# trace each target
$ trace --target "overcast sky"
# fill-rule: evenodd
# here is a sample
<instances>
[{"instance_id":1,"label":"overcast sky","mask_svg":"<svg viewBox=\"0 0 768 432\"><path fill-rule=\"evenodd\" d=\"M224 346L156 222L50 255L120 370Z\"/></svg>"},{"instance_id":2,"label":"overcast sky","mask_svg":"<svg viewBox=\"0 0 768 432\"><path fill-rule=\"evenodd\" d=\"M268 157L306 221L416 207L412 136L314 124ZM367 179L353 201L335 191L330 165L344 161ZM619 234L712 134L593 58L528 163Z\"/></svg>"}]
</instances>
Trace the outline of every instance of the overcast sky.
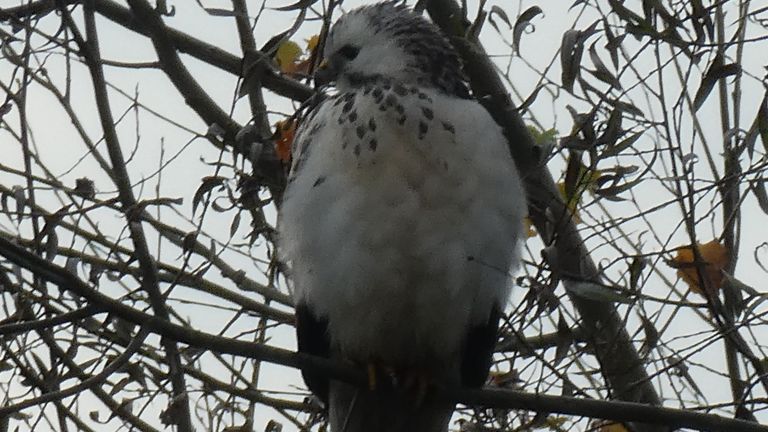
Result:
<instances>
[{"instance_id":1,"label":"overcast sky","mask_svg":"<svg viewBox=\"0 0 768 432\"><path fill-rule=\"evenodd\" d=\"M184 197L183 214L191 215L191 199L202 177L215 174L211 163L221 156L209 143L141 109L137 117L130 111L118 130L126 154L135 153L128 166L134 182L147 178L140 196L154 198L159 160L173 159L164 172L159 188L161 197ZM512 30L496 17L501 35L487 22L481 35L487 51L508 74L516 95L526 98L540 82L539 70L547 70L546 76L556 83L560 82L559 48L562 34L570 28L583 29L600 16L592 10L581 8L568 9L572 1L488 1L486 9L499 5L513 22L520 12L535 4L545 12L533 20L533 26L523 35L519 57L510 57L510 49L503 40L512 41ZM35 143L44 163L66 184L73 186L77 178L90 177L103 198L114 195L114 188L75 134L70 120L45 92L34 86L29 95L29 121ZM106 66L108 82L132 95L136 91L142 104L198 133L204 135L207 127L185 104L163 73L147 69L126 69ZM240 56L237 32L232 17L210 16L193 1L168 1L177 8L174 16L165 18L166 24ZM766 275L757 263L757 257L768 263L768 249L759 246L768 240L764 226L766 217L750 196L745 201L743 217L742 254L736 277L762 291ZM238 78L183 55L183 59L209 95L243 125L251 118L246 98L236 100ZM157 58L149 40L102 19L98 21L103 59L124 62L151 62ZM625 225L629 237L647 245L646 253L687 243L678 206L672 205L651 214L654 228L663 244L654 239L644 221ZM658 327L670 325L663 337L673 346L678 335L682 347L714 336L693 312L646 302L646 314L655 318ZM583 112L586 105L563 92L555 93L555 86L547 86L532 108L531 122L567 135L573 122L565 106L570 105ZM742 128L750 125L764 92L760 79L765 75L765 43L747 47L744 68L755 76L744 79ZM706 370L725 370L725 360L719 342L697 354L691 371L700 373L710 403L731 400L727 381ZM90 83L83 66L73 63L72 99L91 138L101 136ZM671 198L664 188L664 179L643 183L634 190L637 207L627 202L603 203L613 216L631 216ZM297 13L265 10L255 29L257 46L290 27ZM202 330L218 333L231 315L211 313L211 308L178 303L177 308ZM266 364L261 387L282 390L301 385L297 372ZM715 95L697 114L705 135L715 144L722 138ZM205 232L224 242L229 236L231 215L209 214L204 224ZM4 130L0 132L4 165L23 167L21 151ZM601 263L612 263L618 251L604 246L605 240L586 228L584 232ZM267 102L273 123L296 108L292 102L268 93ZM721 221L716 216L701 223L698 234L705 242L720 235ZM57 54L46 58L48 72L60 84L64 84L64 59ZM232 253L232 265L245 269L257 267L249 276L263 282L263 266ZM292 332L284 326L271 334L270 344L294 348ZM320 21L309 21L291 39L304 46L305 40L319 32ZM637 143L638 148L666 147L661 137L651 130ZM131 100L112 91L113 113L118 118L131 104ZM685 126L681 142L690 144L690 152L704 159L690 126ZM123 226L122 220L107 217L99 223L117 237ZM653 56L645 55L637 59L636 68L648 71L648 79L652 81ZM42 31L55 32L60 20L52 14L39 23ZM670 74L666 88L670 104L681 90ZM253 429L262 430L270 418L280 419L272 410L265 410ZM229 335L256 325L256 318L238 320ZM199 0L205 7L230 9L230 1ZM648 293L663 298L669 295L668 288L647 284ZM532 261L538 261L541 246L535 238L528 243ZM0 75L6 83L14 70L8 63L0 62ZM564 167L560 157L554 157L550 166L556 179ZM584 214L585 224L600 225L603 214ZM193 227L167 210L162 214L190 231ZM642 109L648 107L640 90L629 93ZM640 327L636 312L627 313L632 333ZM22 184L23 179L1 173L3 184ZM664 396L676 398L668 381L659 381ZM164 248L165 259L181 261L175 248ZM520 288L513 293L512 304L518 303L526 292ZM283 7L293 1L267 1L267 7ZM630 36L625 39L631 53L640 45ZM199 300L194 292L178 292L180 298ZM751 36L758 36L766 29L750 25ZM597 45L604 62L610 63L601 41ZM1 7L18 5L18 0L0 0ZM19 125L15 112L5 118L11 125ZM345 0L345 9L368 2ZM253 15L262 2L247 1ZM244 223L235 235L242 238L248 231ZM755 1L752 9L768 5L768 1ZM639 0L625 2L638 11ZM655 116L659 116L658 106L651 104ZM667 276L674 280L675 272L667 269ZM552 330L552 325L531 330ZM476 16L475 5L470 10L470 17ZM764 327L757 330L768 338ZM700 329L703 334L688 337ZM29 227L21 229L29 237ZM194 266L203 261L193 258ZM590 64L586 52L584 64Z\"/></svg>"}]
</instances>

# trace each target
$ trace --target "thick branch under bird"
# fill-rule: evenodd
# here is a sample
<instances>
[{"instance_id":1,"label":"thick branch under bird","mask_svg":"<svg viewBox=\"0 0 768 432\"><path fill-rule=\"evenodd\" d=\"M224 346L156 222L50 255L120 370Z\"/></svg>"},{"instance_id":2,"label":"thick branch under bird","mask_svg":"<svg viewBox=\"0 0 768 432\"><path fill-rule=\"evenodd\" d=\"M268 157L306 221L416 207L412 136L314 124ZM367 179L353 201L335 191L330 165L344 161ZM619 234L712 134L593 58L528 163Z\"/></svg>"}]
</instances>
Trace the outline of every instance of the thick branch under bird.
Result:
<instances>
[{"instance_id":1,"label":"thick branch under bird","mask_svg":"<svg viewBox=\"0 0 768 432\"><path fill-rule=\"evenodd\" d=\"M519 261L519 250L526 199L506 141L499 126L470 93L459 58L446 37L431 22L406 7L388 2L357 8L340 17L327 35L322 66L315 75L318 84L335 83L337 92L325 98L302 121L294 141L292 167L279 218L281 256L289 265L293 282L299 351L375 369L371 385L363 389L316 374L304 372L305 384L326 404L332 432L441 432L447 430L454 407L430 391L441 386L482 386L488 377L500 319L512 285L511 276Z\"/></svg>"}]
</instances>

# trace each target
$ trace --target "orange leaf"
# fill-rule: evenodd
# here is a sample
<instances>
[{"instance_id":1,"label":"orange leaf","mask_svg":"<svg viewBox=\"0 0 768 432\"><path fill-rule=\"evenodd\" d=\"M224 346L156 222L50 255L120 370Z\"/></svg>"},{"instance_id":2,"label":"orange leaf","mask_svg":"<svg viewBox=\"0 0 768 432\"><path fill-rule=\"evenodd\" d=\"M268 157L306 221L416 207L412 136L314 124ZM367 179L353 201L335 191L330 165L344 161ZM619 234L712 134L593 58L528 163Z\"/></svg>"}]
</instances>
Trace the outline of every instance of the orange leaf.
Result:
<instances>
[{"instance_id":1,"label":"orange leaf","mask_svg":"<svg viewBox=\"0 0 768 432\"><path fill-rule=\"evenodd\" d=\"M729 259L729 255L727 249L715 239L709 242L702 244L698 243L697 246L703 262L701 266L701 272L705 279L706 285L699 279L699 272L694 262L694 254L691 246L683 247L678 249L675 258L669 262L670 266L677 269L678 276L689 285L690 290L703 296L705 287L708 287L712 296L722 287L723 275L722 271L726 266Z\"/></svg>"},{"instance_id":2,"label":"orange leaf","mask_svg":"<svg viewBox=\"0 0 768 432\"><path fill-rule=\"evenodd\" d=\"M291 158L291 149L297 126L297 122L292 119L287 119L276 122L273 138L275 142L276 152L277 155L280 160L285 163L289 163Z\"/></svg>"},{"instance_id":3,"label":"orange leaf","mask_svg":"<svg viewBox=\"0 0 768 432\"><path fill-rule=\"evenodd\" d=\"M285 72L294 77L305 77L310 75L310 69L312 65L311 59L307 59L295 63L291 69L291 72Z\"/></svg>"}]
</instances>

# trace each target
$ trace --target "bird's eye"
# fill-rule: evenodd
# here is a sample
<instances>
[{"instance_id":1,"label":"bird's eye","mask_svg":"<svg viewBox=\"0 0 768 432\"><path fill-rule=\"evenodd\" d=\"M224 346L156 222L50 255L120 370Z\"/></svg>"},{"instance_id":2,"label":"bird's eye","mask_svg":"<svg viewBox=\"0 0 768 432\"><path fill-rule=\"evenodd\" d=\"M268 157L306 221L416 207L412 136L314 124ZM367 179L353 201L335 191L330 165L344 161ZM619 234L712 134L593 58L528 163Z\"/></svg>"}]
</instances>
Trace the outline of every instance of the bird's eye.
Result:
<instances>
[{"instance_id":1,"label":"bird's eye","mask_svg":"<svg viewBox=\"0 0 768 432\"><path fill-rule=\"evenodd\" d=\"M351 45L346 45L344 46L338 50L338 53L345 58L349 60L352 60L357 57L358 54L360 50L359 48Z\"/></svg>"}]
</instances>

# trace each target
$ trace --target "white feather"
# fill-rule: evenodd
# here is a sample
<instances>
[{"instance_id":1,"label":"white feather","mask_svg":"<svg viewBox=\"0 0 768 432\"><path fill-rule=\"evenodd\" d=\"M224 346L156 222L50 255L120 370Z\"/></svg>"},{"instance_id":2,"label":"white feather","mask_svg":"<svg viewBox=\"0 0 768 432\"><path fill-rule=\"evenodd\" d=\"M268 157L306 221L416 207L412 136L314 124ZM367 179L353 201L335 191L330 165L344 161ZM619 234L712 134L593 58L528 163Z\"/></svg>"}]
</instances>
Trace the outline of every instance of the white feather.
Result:
<instances>
[{"instance_id":1,"label":"white feather","mask_svg":"<svg viewBox=\"0 0 768 432\"><path fill-rule=\"evenodd\" d=\"M406 122L399 124L400 114L393 108L382 111L374 96L358 90L352 103L357 122L338 122L345 117L343 103L324 102L310 122L303 124L297 138L303 154L293 156L301 159L282 202L280 226L282 255L292 266L296 301L307 303L318 316L328 319L332 344L350 358L365 361L375 359L390 365L416 365L437 360L449 363L456 360L469 326L485 323L494 304L504 306L511 287L511 273L519 260L518 251L526 202L517 172L500 129L483 107L475 101L452 97L430 89L420 89L421 97L410 89L405 96L389 91L405 109ZM372 120L377 127L360 138L356 126ZM420 122L429 127L420 139ZM368 146L373 137L378 142L374 151ZM433 113L431 121L425 115L425 108Z\"/></svg>"}]
</instances>

